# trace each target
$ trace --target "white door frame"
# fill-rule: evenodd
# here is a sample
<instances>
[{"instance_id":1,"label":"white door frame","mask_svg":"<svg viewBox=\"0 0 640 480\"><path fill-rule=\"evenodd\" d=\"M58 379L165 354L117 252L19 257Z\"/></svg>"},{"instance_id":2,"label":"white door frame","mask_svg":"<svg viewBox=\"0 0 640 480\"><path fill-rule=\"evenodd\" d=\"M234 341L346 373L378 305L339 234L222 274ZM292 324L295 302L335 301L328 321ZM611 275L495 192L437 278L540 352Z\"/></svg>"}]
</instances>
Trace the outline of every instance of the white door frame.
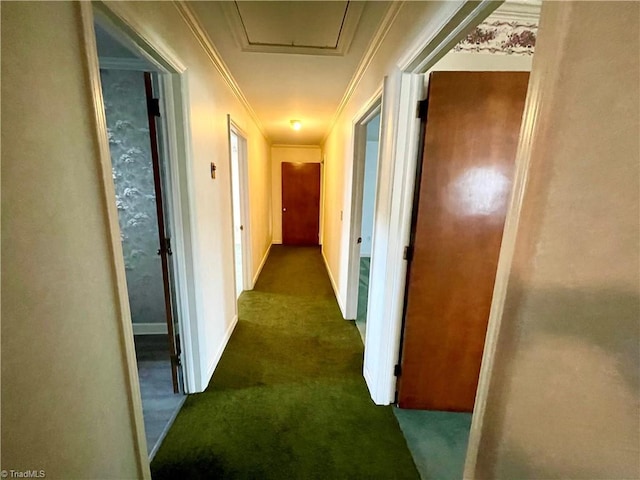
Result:
<instances>
[{"instance_id":1,"label":"white door frame","mask_svg":"<svg viewBox=\"0 0 640 480\"><path fill-rule=\"evenodd\" d=\"M350 319L355 319L357 315L361 245L357 240L361 234L363 210L362 206L364 190L364 180L367 134L367 124L377 115L381 112L381 92L377 92L372 98L356 116L352 128L354 143L354 155L352 173L351 212L349 230L349 259L347 279L347 290L345 306L345 318ZM375 227L372 236L372 244L375 234ZM377 189L378 178L376 174L376 191ZM376 170L380 167L378 162Z\"/></svg>"},{"instance_id":2,"label":"white door frame","mask_svg":"<svg viewBox=\"0 0 640 480\"><path fill-rule=\"evenodd\" d=\"M203 390L198 335L198 322L202 315L202 300L199 293L199 262L195 244L197 236L191 152L187 83L187 69L166 46L154 41L141 25L126 21L117 2L106 5L100 2L80 2L84 49L87 72L90 83L101 170L101 180L107 216L114 272L117 288L117 300L131 402L132 420L141 478L150 478L149 462L147 451L136 357L117 210L114 201L115 193L100 76L94 22L98 22L130 46L158 70L163 97L166 126L166 150L169 157L168 181L171 186L167 193L167 213L173 236L173 270L175 274L176 306L180 319L179 323L185 393L191 393Z\"/></svg>"},{"instance_id":3,"label":"white door frame","mask_svg":"<svg viewBox=\"0 0 640 480\"><path fill-rule=\"evenodd\" d=\"M399 357L406 279L407 262L404 258L404 248L409 245L413 199L419 140L419 121L416 114L418 100L423 98L424 74L463 37L471 26L478 24L488 16L500 3L483 0L479 2L467 1L434 31L427 32L425 37L418 38L399 61L393 74L386 78L383 90L383 98L379 160L379 172L374 219L374 237L371 267L363 373L374 403L384 405L395 402L396 380L394 369Z\"/></svg>"},{"instance_id":4,"label":"white door frame","mask_svg":"<svg viewBox=\"0 0 640 480\"><path fill-rule=\"evenodd\" d=\"M238 139L238 166L240 209L240 218L243 228L241 238L242 260L243 290L252 290L254 287L252 254L251 235L251 225L249 207L249 189L248 166L248 143L246 134L229 115L227 115L229 149L229 170L231 173L232 163L231 138L232 133L236 135ZM230 194L233 195L232 188L233 190L232 182L230 182ZM235 281L235 268L234 270L234 283Z\"/></svg>"},{"instance_id":5,"label":"white door frame","mask_svg":"<svg viewBox=\"0 0 640 480\"><path fill-rule=\"evenodd\" d=\"M411 212L417 153L419 121L415 108L422 95L423 76L401 72L397 69L392 76L385 78L382 95L381 127L373 238L363 373L373 401L377 404L386 405L395 401L396 378L393 372L398 358L404 300L404 289L407 262L402 257L409 238Z\"/></svg>"}]
</instances>

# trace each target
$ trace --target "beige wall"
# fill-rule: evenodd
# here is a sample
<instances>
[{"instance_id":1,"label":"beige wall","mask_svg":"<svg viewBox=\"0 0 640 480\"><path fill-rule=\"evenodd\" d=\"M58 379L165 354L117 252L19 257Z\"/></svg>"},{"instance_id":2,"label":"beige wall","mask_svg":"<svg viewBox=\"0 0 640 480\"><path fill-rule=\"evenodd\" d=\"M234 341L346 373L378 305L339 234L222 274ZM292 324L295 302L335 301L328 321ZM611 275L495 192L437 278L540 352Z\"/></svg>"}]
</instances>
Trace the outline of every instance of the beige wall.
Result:
<instances>
[{"instance_id":1,"label":"beige wall","mask_svg":"<svg viewBox=\"0 0 640 480\"><path fill-rule=\"evenodd\" d=\"M348 234L351 217L351 180L353 169L353 122L362 109L381 86L385 75L392 73L397 64L414 46L424 41L428 34L432 33L459 7L461 2L450 1L446 2L407 2L403 4L394 22L353 93L322 146L325 160L324 169L325 179L323 225L323 251L335 286L339 303L344 313L347 285L349 242Z\"/></svg>"},{"instance_id":2,"label":"beige wall","mask_svg":"<svg viewBox=\"0 0 640 480\"><path fill-rule=\"evenodd\" d=\"M85 65L79 5L71 2L33 3L3 3L2 9L2 318L2 469L46 469L49 478L139 478L148 467L137 464L132 416L134 409L127 384L125 354L120 329L122 313L117 308L116 283L108 233L109 226L99 173L99 164L91 106L91 93ZM141 26L145 37L168 48L187 68L196 235L195 244L201 289L198 294L203 314L198 325L201 358L197 383L204 389L224 346L235 316L231 205L227 113L247 135L254 271L271 243L271 169L269 145L179 15L173 2L115 2L113 6L132 24ZM217 180L209 178L210 161L217 162Z\"/></svg>"},{"instance_id":3,"label":"beige wall","mask_svg":"<svg viewBox=\"0 0 640 480\"><path fill-rule=\"evenodd\" d=\"M351 217L351 181L353 165L353 124L361 110L381 86L385 75L389 75L412 47L421 43L459 6L459 2L407 2L402 7L396 19L347 105L323 145L325 156L325 201L323 249L328 262L330 272L336 285L339 304L344 307L346 298L349 244L348 233ZM531 69L532 57L521 55L486 54L451 52L444 56L431 70L488 70L527 71Z\"/></svg>"},{"instance_id":4,"label":"beige wall","mask_svg":"<svg viewBox=\"0 0 640 480\"><path fill-rule=\"evenodd\" d=\"M116 288L100 174L97 146L93 130L87 76L82 61L81 28L78 4L70 3L9 3L2 4L2 409L2 470L45 470L48 478L137 478L143 474L136 453L116 300Z\"/></svg>"},{"instance_id":5,"label":"beige wall","mask_svg":"<svg viewBox=\"0 0 640 480\"><path fill-rule=\"evenodd\" d=\"M272 166L272 194L273 216L273 243L282 244L282 187L281 166L282 162L317 163L322 162L320 146L273 146L271 150ZM321 197L321 208L323 203ZM322 209L320 213L322 215Z\"/></svg>"},{"instance_id":6,"label":"beige wall","mask_svg":"<svg viewBox=\"0 0 640 480\"><path fill-rule=\"evenodd\" d=\"M640 372L639 211L640 4L633 2L548 2L543 5L539 39L532 72L532 93L541 92L541 106L533 132L530 169L515 240L515 252L510 272L498 282L509 281L496 356L480 440L477 468L467 476L478 478L593 478L623 479L640 478ZM505 236L505 244L513 244L513 238Z\"/></svg>"},{"instance_id":7,"label":"beige wall","mask_svg":"<svg viewBox=\"0 0 640 480\"><path fill-rule=\"evenodd\" d=\"M255 274L271 242L270 200L271 190L270 146L242 105L237 99L181 17L173 2L116 2L107 3L127 21L141 26L146 36L157 41L173 52L187 68L191 137L192 168L194 181L195 219L197 234L198 278L201 286L198 293L203 314L199 324L201 354L199 388L205 388L221 354L233 324L236 303L234 278L230 165L227 120L227 113L246 135L247 142L252 254L252 267ZM216 179L211 180L209 164L213 161L217 164Z\"/></svg>"}]
</instances>

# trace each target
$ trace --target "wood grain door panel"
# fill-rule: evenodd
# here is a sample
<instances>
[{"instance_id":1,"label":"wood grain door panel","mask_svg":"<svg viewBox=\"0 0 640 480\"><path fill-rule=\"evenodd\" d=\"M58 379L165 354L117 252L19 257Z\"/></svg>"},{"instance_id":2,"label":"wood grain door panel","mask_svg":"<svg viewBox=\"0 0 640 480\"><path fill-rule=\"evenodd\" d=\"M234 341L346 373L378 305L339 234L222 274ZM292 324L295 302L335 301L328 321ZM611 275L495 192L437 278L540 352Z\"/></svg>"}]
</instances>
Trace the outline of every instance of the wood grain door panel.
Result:
<instances>
[{"instance_id":1,"label":"wood grain door panel","mask_svg":"<svg viewBox=\"0 0 640 480\"><path fill-rule=\"evenodd\" d=\"M320 178L320 163L304 163L282 162L282 219L283 245L318 245L319 241Z\"/></svg>"},{"instance_id":2,"label":"wood grain door panel","mask_svg":"<svg viewBox=\"0 0 640 480\"><path fill-rule=\"evenodd\" d=\"M402 354L402 375L399 380L399 407L469 412L473 409L506 212L510 196L515 163L515 158L528 82L528 72L435 72L430 76L428 106L421 174L412 234L414 251L408 274Z\"/></svg>"}]
</instances>

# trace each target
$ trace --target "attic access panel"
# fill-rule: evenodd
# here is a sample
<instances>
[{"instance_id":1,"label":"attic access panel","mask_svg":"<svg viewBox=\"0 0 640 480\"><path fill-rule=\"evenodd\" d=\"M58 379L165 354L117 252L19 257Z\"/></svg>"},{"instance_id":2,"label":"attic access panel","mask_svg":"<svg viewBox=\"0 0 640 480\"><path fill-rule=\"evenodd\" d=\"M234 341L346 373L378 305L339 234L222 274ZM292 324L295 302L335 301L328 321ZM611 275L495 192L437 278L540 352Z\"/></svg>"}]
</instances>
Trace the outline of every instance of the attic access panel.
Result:
<instances>
[{"instance_id":1,"label":"attic access panel","mask_svg":"<svg viewBox=\"0 0 640 480\"><path fill-rule=\"evenodd\" d=\"M347 51L356 31L362 10L364 6L363 2L337 1L328 2L272 1L267 2L259 1L224 2L223 7L234 36L241 49L248 52L279 53L322 55L344 55Z\"/></svg>"}]
</instances>

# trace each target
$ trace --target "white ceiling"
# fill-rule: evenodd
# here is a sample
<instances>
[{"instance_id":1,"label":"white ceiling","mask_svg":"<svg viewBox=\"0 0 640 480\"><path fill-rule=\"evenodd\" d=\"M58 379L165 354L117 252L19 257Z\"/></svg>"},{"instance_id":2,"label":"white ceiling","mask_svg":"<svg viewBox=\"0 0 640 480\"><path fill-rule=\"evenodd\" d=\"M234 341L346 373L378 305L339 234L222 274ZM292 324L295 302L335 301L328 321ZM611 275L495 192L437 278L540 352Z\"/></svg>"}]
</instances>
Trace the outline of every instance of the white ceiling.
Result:
<instances>
[{"instance_id":1,"label":"white ceiling","mask_svg":"<svg viewBox=\"0 0 640 480\"><path fill-rule=\"evenodd\" d=\"M187 3L208 35L258 119L270 142L277 145L320 145L327 133L335 113L355 72L373 37L393 2L383 1L243 1L192 1ZM508 0L494 12L518 19L536 19L542 0ZM301 120L303 125L300 131L290 129L291 119Z\"/></svg>"},{"instance_id":2,"label":"white ceiling","mask_svg":"<svg viewBox=\"0 0 640 480\"><path fill-rule=\"evenodd\" d=\"M271 142L277 144L319 145L327 132L331 120L364 53L391 3L389 2L319 2L309 1L287 2L274 1L264 2L196 2L188 3L212 41L258 118ZM300 119L304 125L300 131L293 131L290 127L291 119Z\"/></svg>"}]
</instances>

